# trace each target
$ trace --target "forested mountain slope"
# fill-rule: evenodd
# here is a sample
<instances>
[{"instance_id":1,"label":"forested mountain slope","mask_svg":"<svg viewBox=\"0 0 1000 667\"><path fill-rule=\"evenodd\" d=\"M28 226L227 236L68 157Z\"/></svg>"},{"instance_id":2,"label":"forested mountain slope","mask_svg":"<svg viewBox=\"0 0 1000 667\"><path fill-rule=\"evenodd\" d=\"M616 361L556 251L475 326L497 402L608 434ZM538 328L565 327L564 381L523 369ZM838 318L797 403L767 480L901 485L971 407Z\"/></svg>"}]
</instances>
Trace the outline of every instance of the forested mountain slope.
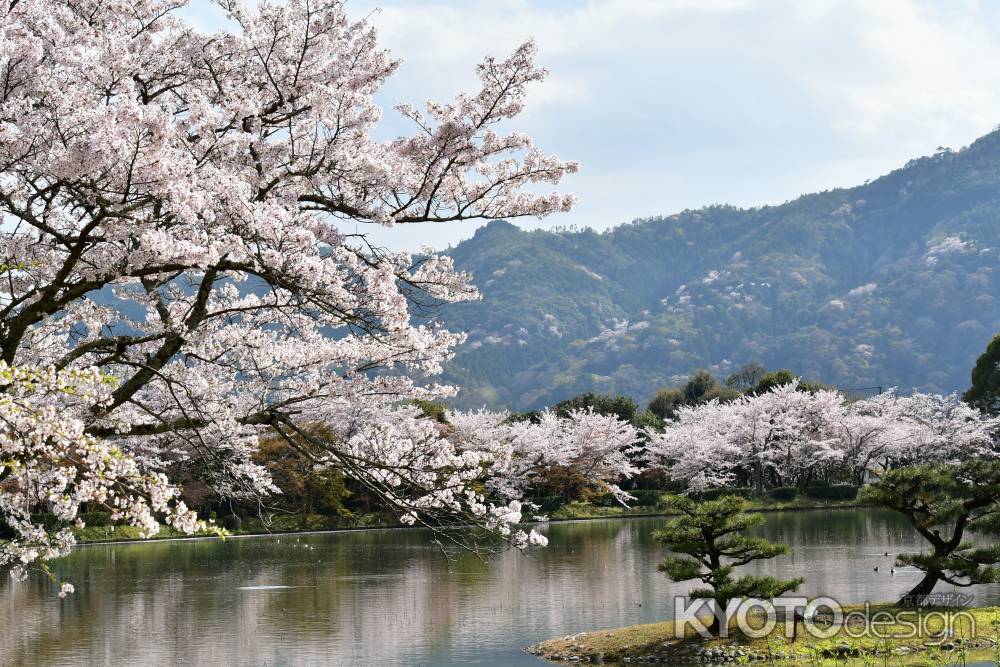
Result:
<instances>
[{"instance_id":1,"label":"forested mountain slope","mask_svg":"<svg viewBox=\"0 0 1000 667\"><path fill-rule=\"evenodd\" d=\"M472 273L484 296L481 301L451 306L438 314L449 328L471 334L447 369L446 379L463 387L454 404L469 406L490 405L525 409L546 405L584 391L621 392L645 401L655 389L704 366L721 375L754 360L773 368L788 367L808 378L845 387L878 385L947 392L968 387L970 368L990 338L1000 327L1000 135L996 131L957 153L943 149L865 185L804 196L782 205L750 209L719 206L633 222L604 233L589 231L525 231L504 222L493 222L450 251L459 268Z\"/></svg>"}]
</instances>

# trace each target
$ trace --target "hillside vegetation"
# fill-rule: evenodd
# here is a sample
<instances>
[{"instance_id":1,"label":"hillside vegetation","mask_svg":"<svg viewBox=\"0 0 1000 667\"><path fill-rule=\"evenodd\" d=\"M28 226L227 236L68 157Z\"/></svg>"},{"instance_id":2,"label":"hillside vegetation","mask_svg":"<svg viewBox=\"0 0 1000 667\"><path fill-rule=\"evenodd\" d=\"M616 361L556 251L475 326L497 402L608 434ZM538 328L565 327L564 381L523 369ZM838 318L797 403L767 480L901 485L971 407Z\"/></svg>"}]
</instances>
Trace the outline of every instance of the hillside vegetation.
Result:
<instances>
[{"instance_id":1,"label":"hillside vegetation","mask_svg":"<svg viewBox=\"0 0 1000 667\"><path fill-rule=\"evenodd\" d=\"M463 387L455 405L534 409L586 391L621 393L645 402L659 386L670 385L701 367L722 376L753 360L772 368L790 367L808 378L846 388L881 386L943 393L968 388L970 368L1000 325L1000 133L993 132L958 152L942 149L864 185L803 196L784 205L747 209L717 206L633 222L604 233L589 230L524 231L506 222L493 222L450 251L460 269L471 272L484 297L479 302L452 305L438 314L449 328L471 334L447 369L446 379Z\"/></svg>"}]
</instances>

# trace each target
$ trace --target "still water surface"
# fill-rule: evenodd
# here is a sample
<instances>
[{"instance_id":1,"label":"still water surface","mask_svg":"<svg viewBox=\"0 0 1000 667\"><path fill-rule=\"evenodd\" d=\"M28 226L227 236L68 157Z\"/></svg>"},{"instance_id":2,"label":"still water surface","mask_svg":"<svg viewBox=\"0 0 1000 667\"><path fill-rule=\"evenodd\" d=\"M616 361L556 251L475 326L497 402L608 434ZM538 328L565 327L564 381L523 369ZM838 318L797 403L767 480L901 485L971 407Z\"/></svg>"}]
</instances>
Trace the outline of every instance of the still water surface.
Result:
<instances>
[{"instance_id":1,"label":"still water surface","mask_svg":"<svg viewBox=\"0 0 1000 667\"><path fill-rule=\"evenodd\" d=\"M421 530L401 530L84 546L56 563L53 570L76 585L76 594L59 601L49 580L39 576L23 582L0 582L0 664L33 666L140 665L283 666L287 665L402 666L432 665L537 666L544 664L520 651L525 645L556 635L670 618L673 597L689 587L671 583L655 569L665 553L650 537L663 518L556 523L541 527L551 546L523 555L509 551L486 563L470 557L449 563ZM758 573L806 577L803 594L832 596L845 602L880 601L895 599L917 579L916 572L889 573L891 559L882 555L920 548L920 538L896 515L871 509L769 514L762 534L792 545L792 553L759 566ZM978 604L1000 604L1000 586L971 588Z\"/></svg>"}]
</instances>

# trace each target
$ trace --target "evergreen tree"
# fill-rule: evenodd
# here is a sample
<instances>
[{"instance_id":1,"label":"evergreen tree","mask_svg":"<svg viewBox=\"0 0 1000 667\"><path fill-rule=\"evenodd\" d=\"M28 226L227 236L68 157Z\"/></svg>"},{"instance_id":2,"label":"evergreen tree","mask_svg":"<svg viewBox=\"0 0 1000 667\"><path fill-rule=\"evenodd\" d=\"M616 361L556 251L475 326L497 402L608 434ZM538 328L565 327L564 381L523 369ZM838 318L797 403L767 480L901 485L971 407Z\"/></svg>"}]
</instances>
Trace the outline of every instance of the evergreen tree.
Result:
<instances>
[{"instance_id":1,"label":"evergreen tree","mask_svg":"<svg viewBox=\"0 0 1000 667\"><path fill-rule=\"evenodd\" d=\"M658 567L674 582L698 579L707 586L688 593L691 598L713 600L715 613L709 631L718 637L724 623L728 624L726 609L731 600L749 598L769 600L796 589L803 579L778 579L768 576L734 576L734 569L754 561L768 559L788 552L788 546L741 534L748 529L762 523L764 519L760 513L747 513L745 500L735 496L726 496L713 501L697 502L685 497L677 498L672 505L681 515L655 532L654 539L676 553L664 560Z\"/></svg>"},{"instance_id":2,"label":"evergreen tree","mask_svg":"<svg viewBox=\"0 0 1000 667\"><path fill-rule=\"evenodd\" d=\"M676 416L677 411L679 407L685 404L684 392L680 388L672 387L659 389L647 406L647 410L662 420L673 420Z\"/></svg>"},{"instance_id":3,"label":"evergreen tree","mask_svg":"<svg viewBox=\"0 0 1000 667\"><path fill-rule=\"evenodd\" d=\"M556 404L554 409L558 417L565 417L575 410L591 410L596 413L608 416L612 415L625 422L630 422L638 412L638 406L634 400L628 397L620 395L605 395L588 392L563 401Z\"/></svg>"},{"instance_id":4,"label":"evergreen tree","mask_svg":"<svg viewBox=\"0 0 1000 667\"><path fill-rule=\"evenodd\" d=\"M897 565L915 567L926 574L902 599L900 604L921 604L940 580L962 588L975 584L1000 582L1000 545L976 546L964 540L969 532L995 532L1000 524L1000 461L972 460L959 464L922 465L891 470L866 489L863 496L867 501L902 513L931 547L929 552L918 554L903 554L897 557Z\"/></svg>"},{"instance_id":5,"label":"evergreen tree","mask_svg":"<svg viewBox=\"0 0 1000 667\"><path fill-rule=\"evenodd\" d=\"M648 411L665 421L675 419L678 409L684 405L697 405L707 403L715 398L722 402L729 402L739 397L740 392L732 387L722 385L713 375L706 370L699 370L691 375L683 387L669 387L659 389L648 405Z\"/></svg>"},{"instance_id":6,"label":"evergreen tree","mask_svg":"<svg viewBox=\"0 0 1000 667\"><path fill-rule=\"evenodd\" d=\"M991 340L984 352L978 359L971 373L972 387L964 394L963 399L968 403L986 412L993 414L1000 413L1000 333Z\"/></svg>"},{"instance_id":7,"label":"evergreen tree","mask_svg":"<svg viewBox=\"0 0 1000 667\"><path fill-rule=\"evenodd\" d=\"M746 391L756 386L767 372L767 370L762 364L755 362L743 365L740 370L726 377L725 383L728 388L740 391Z\"/></svg>"}]
</instances>

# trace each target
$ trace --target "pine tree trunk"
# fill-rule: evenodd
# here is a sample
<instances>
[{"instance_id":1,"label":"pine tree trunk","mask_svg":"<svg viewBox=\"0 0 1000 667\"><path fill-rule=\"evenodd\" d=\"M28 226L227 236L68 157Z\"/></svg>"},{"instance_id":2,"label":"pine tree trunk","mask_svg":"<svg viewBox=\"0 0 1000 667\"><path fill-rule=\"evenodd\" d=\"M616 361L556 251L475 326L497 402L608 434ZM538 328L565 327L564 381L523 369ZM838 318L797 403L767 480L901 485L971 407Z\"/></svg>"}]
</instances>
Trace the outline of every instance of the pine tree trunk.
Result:
<instances>
[{"instance_id":1,"label":"pine tree trunk","mask_svg":"<svg viewBox=\"0 0 1000 667\"><path fill-rule=\"evenodd\" d=\"M714 612L712 621L708 629L710 635L717 637L721 636L724 622L728 628L728 618L725 617L730 600L720 600L716 599L714 602Z\"/></svg>"},{"instance_id":2,"label":"pine tree trunk","mask_svg":"<svg viewBox=\"0 0 1000 667\"><path fill-rule=\"evenodd\" d=\"M908 603L911 605L920 603L921 599L925 597L931 593L940 579L940 573L933 570L929 570L918 584L900 599L900 604Z\"/></svg>"}]
</instances>

